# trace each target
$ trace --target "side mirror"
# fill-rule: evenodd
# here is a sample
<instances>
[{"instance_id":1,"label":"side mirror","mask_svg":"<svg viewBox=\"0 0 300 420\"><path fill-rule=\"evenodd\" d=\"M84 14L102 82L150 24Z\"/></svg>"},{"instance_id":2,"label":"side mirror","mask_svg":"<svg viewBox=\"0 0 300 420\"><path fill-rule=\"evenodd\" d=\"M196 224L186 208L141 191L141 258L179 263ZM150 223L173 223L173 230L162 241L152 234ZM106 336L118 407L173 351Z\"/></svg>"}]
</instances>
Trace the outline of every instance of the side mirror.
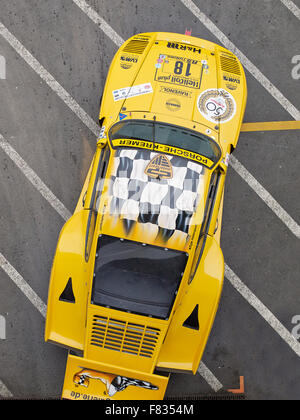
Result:
<instances>
[{"instance_id":1,"label":"side mirror","mask_svg":"<svg viewBox=\"0 0 300 420\"><path fill-rule=\"evenodd\" d=\"M97 146L101 148L101 149L105 148L108 142L108 139L106 138L99 138L97 142Z\"/></svg>"}]
</instances>

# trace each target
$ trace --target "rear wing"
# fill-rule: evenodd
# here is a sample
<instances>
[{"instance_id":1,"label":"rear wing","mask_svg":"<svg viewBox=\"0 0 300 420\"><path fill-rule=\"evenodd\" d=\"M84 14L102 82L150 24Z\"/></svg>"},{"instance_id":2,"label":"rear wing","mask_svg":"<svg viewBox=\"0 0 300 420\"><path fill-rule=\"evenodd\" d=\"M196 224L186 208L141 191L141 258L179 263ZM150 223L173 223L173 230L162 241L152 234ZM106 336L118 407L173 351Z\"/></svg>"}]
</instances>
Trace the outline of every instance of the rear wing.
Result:
<instances>
[{"instance_id":1,"label":"rear wing","mask_svg":"<svg viewBox=\"0 0 300 420\"><path fill-rule=\"evenodd\" d=\"M163 400L168 383L169 377L155 375L122 368L89 360L69 354L67 364L65 377L62 395L62 399L77 400Z\"/></svg>"}]
</instances>

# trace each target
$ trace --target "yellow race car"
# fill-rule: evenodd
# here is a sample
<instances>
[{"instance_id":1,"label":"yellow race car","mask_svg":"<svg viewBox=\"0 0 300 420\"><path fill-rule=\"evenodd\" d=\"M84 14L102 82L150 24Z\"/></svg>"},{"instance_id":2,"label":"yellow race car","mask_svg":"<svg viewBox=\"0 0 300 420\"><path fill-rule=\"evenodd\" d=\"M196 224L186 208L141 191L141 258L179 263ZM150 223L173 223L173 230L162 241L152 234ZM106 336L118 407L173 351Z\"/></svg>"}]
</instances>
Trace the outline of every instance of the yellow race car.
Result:
<instances>
[{"instance_id":1,"label":"yellow race car","mask_svg":"<svg viewBox=\"0 0 300 420\"><path fill-rule=\"evenodd\" d=\"M49 290L45 340L68 347L69 351L62 399L129 399L156 400L163 399L171 372L196 373L206 345L218 307L224 276L224 261L220 243L224 188L230 155L237 144L246 105L247 89L244 71L238 59L229 51L213 43L190 36L170 33L147 33L133 36L119 50L113 60L104 90L99 117L101 129L94 158L74 214L62 229L53 265Z\"/></svg>"}]
</instances>

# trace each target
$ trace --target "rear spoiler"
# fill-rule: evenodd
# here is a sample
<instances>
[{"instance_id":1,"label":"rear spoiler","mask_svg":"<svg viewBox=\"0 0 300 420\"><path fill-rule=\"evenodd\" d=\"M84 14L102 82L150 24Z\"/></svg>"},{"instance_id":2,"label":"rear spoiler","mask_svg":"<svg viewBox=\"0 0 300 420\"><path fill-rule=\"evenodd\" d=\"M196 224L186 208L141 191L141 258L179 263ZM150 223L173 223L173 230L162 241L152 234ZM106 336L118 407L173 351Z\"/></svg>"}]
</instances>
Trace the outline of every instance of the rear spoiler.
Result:
<instances>
[{"instance_id":1,"label":"rear spoiler","mask_svg":"<svg viewBox=\"0 0 300 420\"><path fill-rule=\"evenodd\" d=\"M62 395L62 399L77 400L163 400L168 383L169 377L155 375L143 372L139 372L93 361L69 354L67 364L65 377Z\"/></svg>"}]
</instances>

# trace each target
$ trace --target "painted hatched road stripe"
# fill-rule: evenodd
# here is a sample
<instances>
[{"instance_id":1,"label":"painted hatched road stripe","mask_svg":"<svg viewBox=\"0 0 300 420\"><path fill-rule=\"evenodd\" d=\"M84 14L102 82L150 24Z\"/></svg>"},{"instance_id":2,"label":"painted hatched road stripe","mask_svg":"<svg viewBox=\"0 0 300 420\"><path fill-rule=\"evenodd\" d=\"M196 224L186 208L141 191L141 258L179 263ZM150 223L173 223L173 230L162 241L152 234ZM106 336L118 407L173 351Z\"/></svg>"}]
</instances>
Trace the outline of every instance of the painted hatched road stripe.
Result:
<instances>
[{"instance_id":1,"label":"painted hatched road stripe","mask_svg":"<svg viewBox=\"0 0 300 420\"><path fill-rule=\"evenodd\" d=\"M300 10L293 1L289 0L280 0L295 16L296 17L300 20Z\"/></svg>"},{"instance_id":2,"label":"painted hatched road stripe","mask_svg":"<svg viewBox=\"0 0 300 420\"><path fill-rule=\"evenodd\" d=\"M8 261L0 251L0 266L3 270L10 278L13 282L27 298L40 313L45 319L46 316L46 306L45 304L24 279L17 271ZM0 380L0 396L4 398L10 398L14 396L8 389L4 383Z\"/></svg>"},{"instance_id":3,"label":"painted hatched road stripe","mask_svg":"<svg viewBox=\"0 0 300 420\"><path fill-rule=\"evenodd\" d=\"M80 106L74 99L56 80L36 59L18 40L0 21L0 33L3 37L11 46L27 63L46 83L61 99L78 117L97 137L100 130L98 125Z\"/></svg>"},{"instance_id":4,"label":"painted hatched road stripe","mask_svg":"<svg viewBox=\"0 0 300 420\"><path fill-rule=\"evenodd\" d=\"M220 391L223 387L223 386L220 382L215 376L203 362L201 362L198 369L198 372L203 379L209 384L212 389L216 392Z\"/></svg>"},{"instance_id":5,"label":"painted hatched road stripe","mask_svg":"<svg viewBox=\"0 0 300 420\"><path fill-rule=\"evenodd\" d=\"M124 43L124 41L116 32L94 9L83 0L73 0L74 3L92 20L95 24L99 26L102 31L107 34L110 39L119 47Z\"/></svg>"},{"instance_id":6,"label":"painted hatched road stripe","mask_svg":"<svg viewBox=\"0 0 300 420\"><path fill-rule=\"evenodd\" d=\"M0 379L0 396L4 398L9 398L13 397L13 395L2 381Z\"/></svg>"},{"instance_id":7,"label":"painted hatched road stripe","mask_svg":"<svg viewBox=\"0 0 300 420\"><path fill-rule=\"evenodd\" d=\"M29 300L42 315L44 318L46 315L46 306L45 304L24 279L17 271L8 261L0 251L0 266L4 271L11 279L14 283Z\"/></svg>"},{"instance_id":8,"label":"painted hatched road stripe","mask_svg":"<svg viewBox=\"0 0 300 420\"><path fill-rule=\"evenodd\" d=\"M192 0L180 0L183 5L187 7L194 16L217 38L226 48L234 53L239 59L243 65L256 79L283 107L295 120L300 120L300 112L279 90L265 75L243 54L215 24L198 8Z\"/></svg>"},{"instance_id":9,"label":"painted hatched road stripe","mask_svg":"<svg viewBox=\"0 0 300 420\"><path fill-rule=\"evenodd\" d=\"M6 140L0 132L0 147L9 157L38 191L48 202L61 216L65 221L71 217L71 213L61 202L45 184L16 151Z\"/></svg>"},{"instance_id":10,"label":"painted hatched road stripe","mask_svg":"<svg viewBox=\"0 0 300 420\"><path fill-rule=\"evenodd\" d=\"M242 132L273 131L297 130L300 130L300 121L274 121L270 122L259 122L247 123L243 123L241 129Z\"/></svg>"},{"instance_id":11,"label":"painted hatched road stripe","mask_svg":"<svg viewBox=\"0 0 300 420\"><path fill-rule=\"evenodd\" d=\"M256 193L272 211L288 228L299 240L300 238L300 227L298 224L283 208L264 187L260 184L242 164L234 157L236 156L231 155L230 160L230 166L241 176L251 189L255 191Z\"/></svg>"},{"instance_id":12,"label":"painted hatched road stripe","mask_svg":"<svg viewBox=\"0 0 300 420\"><path fill-rule=\"evenodd\" d=\"M225 276L236 290L242 295L245 299L265 320L277 333L288 345L296 354L300 358L300 343L296 339L283 325L273 314L254 294L241 280L233 271L228 265L225 265Z\"/></svg>"}]
</instances>

